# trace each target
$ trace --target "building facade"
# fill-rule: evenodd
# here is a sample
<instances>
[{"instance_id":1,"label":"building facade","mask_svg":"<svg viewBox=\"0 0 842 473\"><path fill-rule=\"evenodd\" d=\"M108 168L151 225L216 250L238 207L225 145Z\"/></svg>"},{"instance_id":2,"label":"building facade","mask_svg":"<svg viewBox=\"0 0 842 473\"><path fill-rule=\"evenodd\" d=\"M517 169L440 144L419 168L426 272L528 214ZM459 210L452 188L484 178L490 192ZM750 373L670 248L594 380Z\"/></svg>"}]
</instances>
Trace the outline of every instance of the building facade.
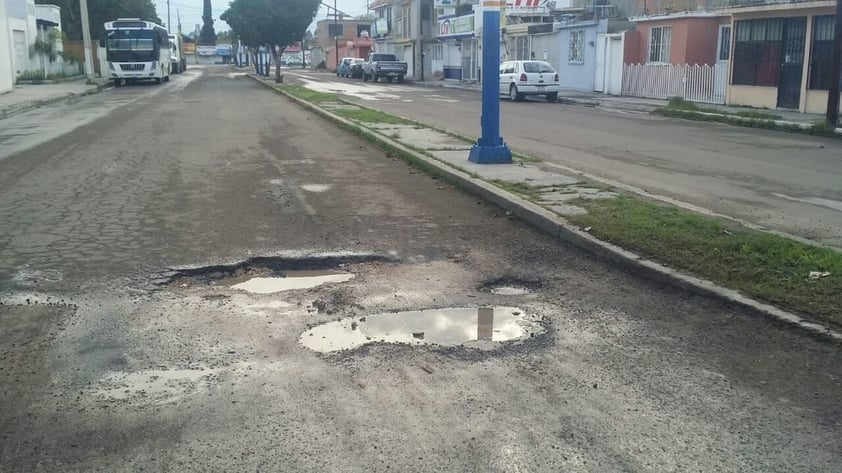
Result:
<instances>
[{"instance_id":1,"label":"building facade","mask_svg":"<svg viewBox=\"0 0 842 473\"><path fill-rule=\"evenodd\" d=\"M432 78L432 60L427 54L430 45L438 41L437 13L434 8L434 0L375 0L369 7L376 17L371 24L371 35L373 42L373 50L383 53L392 53L399 60L407 63L407 79L422 80Z\"/></svg>"},{"instance_id":2,"label":"building facade","mask_svg":"<svg viewBox=\"0 0 842 473\"><path fill-rule=\"evenodd\" d=\"M828 91L830 87L830 50L834 35L833 28L836 1L830 0L762 4L740 0L732 0L725 9L733 17L732 72L727 97L727 104L796 110L803 112L821 114L826 111Z\"/></svg>"},{"instance_id":3,"label":"building facade","mask_svg":"<svg viewBox=\"0 0 842 473\"><path fill-rule=\"evenodd\" d=\"M371 36L372 24L367 20L335 20L330 17L316 22L315 44L311 52L311 59L314 66L324 61L326 69L335 70L337 57L341 60L344 57L366 58L373 46Z\"/></svg>"}]
</instances>

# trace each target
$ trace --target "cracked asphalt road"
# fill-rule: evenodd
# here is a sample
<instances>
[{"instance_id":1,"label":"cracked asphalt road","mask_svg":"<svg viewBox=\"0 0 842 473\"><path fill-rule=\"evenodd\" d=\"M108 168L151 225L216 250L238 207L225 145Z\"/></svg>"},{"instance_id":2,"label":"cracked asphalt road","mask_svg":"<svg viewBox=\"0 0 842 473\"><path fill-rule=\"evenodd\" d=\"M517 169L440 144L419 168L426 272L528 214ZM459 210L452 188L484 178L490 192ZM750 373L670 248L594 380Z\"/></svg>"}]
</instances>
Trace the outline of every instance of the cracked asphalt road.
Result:
<instances>
[{"instance_id":1,"label":"cracked asphalt road","mask_svg":"<svg viewBox=\"0 0 842 473\"><path fill-rule=\"evenodd\" d=\"M839 346L808 337L741 310L646 281L553 240L501 211L411 168L227 68L210 67L157 89L128 87L89 97L61 115L70 120L116 99L125 101L71 133L29 144L0 163L0 471L475 471L479 472L734 471L836 471L842 464L842 367ZM483 351L462 348L376 344L324 356L304 349L297 340L308 327L342 318L405 310L487 306L517 306L545 329L543 334ZM249 294L218 283L211 268L200 278L173 278L168 269L234 263L262 257L281 266L329 266L356 275L352 281L274 294ZM530 294L506 296L489 292L497 284L529 286ZM37 112L18 120L47 120Z\"/></svg>"}]
</instances>

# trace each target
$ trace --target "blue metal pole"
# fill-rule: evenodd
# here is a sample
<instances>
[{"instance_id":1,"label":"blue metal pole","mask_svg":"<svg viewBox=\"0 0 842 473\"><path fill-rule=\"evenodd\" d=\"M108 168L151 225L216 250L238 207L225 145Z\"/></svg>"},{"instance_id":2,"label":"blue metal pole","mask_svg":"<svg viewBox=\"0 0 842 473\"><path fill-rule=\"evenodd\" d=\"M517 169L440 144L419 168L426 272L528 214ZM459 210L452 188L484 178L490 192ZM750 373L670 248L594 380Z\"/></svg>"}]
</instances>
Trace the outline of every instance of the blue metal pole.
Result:
<instances>
[{"instance_id":1,"label":"blue metal pole","mask_svg":"<svg viewBox=\"0 0 842 473\"><path fill-rule=\"evenodd\" d=\"M512 163L512 153L500 135L499 121L500 117L499 82L500 48L500 11L503 1L497 0L485 0L481 3L483 7L482 60L482 68L481 72L482 88L481 136L472 147L469 154L469 161L483 164L490 163Z\"/></svg>"}]
</instances>

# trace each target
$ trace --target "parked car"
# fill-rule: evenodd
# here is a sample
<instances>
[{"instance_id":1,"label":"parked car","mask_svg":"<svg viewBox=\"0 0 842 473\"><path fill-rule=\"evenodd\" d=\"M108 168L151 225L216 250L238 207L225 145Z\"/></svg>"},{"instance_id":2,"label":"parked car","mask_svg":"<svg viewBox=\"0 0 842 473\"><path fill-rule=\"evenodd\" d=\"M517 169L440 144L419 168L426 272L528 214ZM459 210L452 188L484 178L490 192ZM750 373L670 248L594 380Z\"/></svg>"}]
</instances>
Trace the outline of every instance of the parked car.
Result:
<instances>
[{"instance_id":1,"label":"parked car","mask_svg":"<svg viewBox=\"0 0 842 473\"><path fill-rule=\"evenodd\" d=\"M354 59L351 65L351 71L350 78L363 78L363 71L362 66L365 60L361 58L356 58L358 59Z\"/></svg>"},{"instance_id":2,"label":"parked car","mask_svg":"<svg viewBox=\"0 0 842 473\"><path fill-rule=\"evenodd\" d=\"M344 77L350 77L350 70L351 64L355 58L351 57L344 57L341 61L337 70L337 76Z\"/></svg>"},{"instance_id":3,"label":"parked car","mask_svg":"<svg viewBox=\"0 0 842 473\"><path fill-rule=\"evenodd\" d=\"M375 82L382 78L386 79L389 83L395 79L399 82L403 82L405 75L407 74L408 66L406 62L399 62L394 54L376 53L373 52L369 54L368 59L363 65L363 81L371 80Z\"/></svg>"},{"instance_id":4,"label":"parked car","mask_svg":"<svg viewBox=\"0 0 842 473\"><path fill-rule=\"evenodd\" d=\"M500 95L508 96L512 101L519 101L528 95L543 95L549 103L558 101L559 83L559 77L557 72L549 63L542 61L520 61L505 61L500 67Z\"/></svg>"}]
</instances>

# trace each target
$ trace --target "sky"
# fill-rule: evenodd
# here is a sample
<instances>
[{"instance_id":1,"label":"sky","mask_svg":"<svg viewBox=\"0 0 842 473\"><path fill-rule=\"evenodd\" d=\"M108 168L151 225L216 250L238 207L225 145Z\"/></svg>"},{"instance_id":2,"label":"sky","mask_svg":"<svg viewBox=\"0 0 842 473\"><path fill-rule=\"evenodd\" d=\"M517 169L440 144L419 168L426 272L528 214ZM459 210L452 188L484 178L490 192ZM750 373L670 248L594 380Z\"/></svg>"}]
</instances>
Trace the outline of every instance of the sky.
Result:
<instances>
[{"instance_id":1,"label":"sky","mask_svg":"<svg viewBox=\"0 0 842 473\"><path fill-rule=\"evenodd\" d=\"M170 10L173 26L177 25L177 10L180 15L183 33L187 34L194 30L196 24L202 25L201 17L203 12L203 0L170 0ZM336 0L336 8L341 12L354 16L366 14L366 0ZM213 13L215 31L219 33L230 29L224 21L219 20L219 16L228 8L229 0L211 0ZM154 0L158 15L165 24L167 21L167 0ZM315 20L323 19L328 17L329 8L321 6ZM322 0L330 6L332 11L333 0ZM315 27L311 24L310 30Z\"/></svg>"}]
</instances>

